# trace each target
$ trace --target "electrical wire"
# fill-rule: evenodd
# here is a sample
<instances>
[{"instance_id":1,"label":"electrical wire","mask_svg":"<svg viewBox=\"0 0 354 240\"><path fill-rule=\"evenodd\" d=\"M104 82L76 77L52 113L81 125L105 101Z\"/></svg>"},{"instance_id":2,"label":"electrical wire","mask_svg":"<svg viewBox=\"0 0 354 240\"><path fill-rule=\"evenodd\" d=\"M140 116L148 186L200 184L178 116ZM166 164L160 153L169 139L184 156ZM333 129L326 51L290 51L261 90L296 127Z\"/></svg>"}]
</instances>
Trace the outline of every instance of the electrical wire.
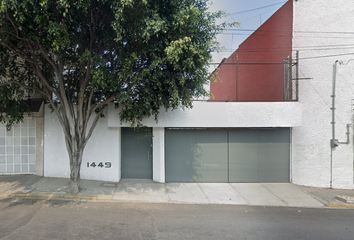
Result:
<instances>
[{"instance_id":1,"label":"electrical wire","mask_svg":"<svg viewBox=\"0 0 354 240\"><path fill-rule=\"evenodd\" d=\"M353 55L354 57L354 52L350 52L352 53L335 54L329 55L322 55L318 56L308 57L299 58L299 60L317 59L320 58L334 57L341 56L348 56ZM210 63L213 64L221 64L219 63ZM230 64L238 64L236 63L227 63ZM266 63L261 63L264 64L268 64ZM272 64L276 64L274 63L269 63ZM239 64L241 64L240 62Z\"/></svg>"},{"instance_id":2,"label":"electrical wire","mask_svg":"<svg viewBox=\"0 0 354 240\"><path fill-rule=\"evenodd\" d=\"M272 8L270 10L257 14L249 18L237 21L238 22L243 23L254 18L259 17L259 16L269 12L273 12L271 11L275 12L276 11L274 10L278 8Z\"/></svg>"},{"instance_id":3,"label":"electrical wire","mask_svg":"<svg viewBox=\"0 0 354 240\"><path fill-rule=\"evenodd\" d=\"M337 36L327 36L329 35L323 36L307 36L295 35L297 36L293 36L293 38L309 38L326 39L332 38L337 39L353 39L353 37ZM280 34L282 33L276 35L274 34L270 34L266 32L264 33L259 33L255 36L263 36L268 37L266 36L273 37L285 37L290 36L288 35L292 33L289 31L288 33L284 32L284 34ZM218 34L219 35L243 35L248 36L254 33L228 33L223 32Z\"/></svg>"},{"instance_id":4,"label":"electrical wire","mask_svg":"<svg viewBox=\"0 0 354 240\"><path fill-rule=\"evenodd\" d=\"M341 50L354 49L354 42L351 44L329 45L317 45L305 46L293 47L292 51L293 50L306 51L316 51L335 50ZM244 48L239 51L246 52L260 52L279 51L287 51L290 49L287 47L273 47L271 48ZM217 52L226 52L235 51L238 49L221 49L221 51L214 51Z\"/></svg>"},{"instance_id":5,"label":"electrical wire","mask_svg":"<svg viewBox=\"0 0 354 240\"><path fill-rule=\"evenodd\" d=\"M239 50L239 51L244 53L245 52L253 53L262 52L280 52L289 51L289 48L264 48L262 49L239 49ZM307 48L309 49L303 48L294 48L291 50L295 51L300 50L304 52L309 51L317 51L336 50L344 50L353 49L354 47L353 45L353 47L329 48ZM226 51L226 52L238 50L238 49L223 49L222 51Z\"/></svg>"},{"instance_id":6,"label":"electrical wire","mask_svg":"<svg viewBox=\"0 0 354 240\"><path fill-rule=\"evenodd\" d=\"M354 57L354 52L350 53L338 54L329 55L325 55L309 57L299 58L299 60L315 59L322 58L332 57L343 56L348 56L353 55ZM272 62L272 63L237 63L239 64L282 64L280 63L276 63ZM222 63L228 65L233 65L238 64L236 63ZM209 63L214 65L218 64L222 64L220 63Z\"/></svg>"},{"instance_id":7,"label":"electrical wire","mask_svg":"<svg viewBox=\"0 0 354 240\"><path fill-rule=\"evenodd\" d=\"M324 58L329 57L344 56L353 55L354 57L354 52L350 53L340 54L329 55L325 55L319 56L309 57L299 58L299 60L311 59Z\"/></svg>"},{"instance_id":8,"label":"electrical wire","mask_svg":"<svg viewBox=\"0 0 354 240\"><path fill-rule=\"evenodd\" d=\"M253 11L266 8L277 5L285 3L287 1L283 1L281 2L276 3L269 5L265 6L251 9L246 10L232 13L229 15L234 15L244 13Z\"/></svg>"},{"instance_id":9,"label":"electrical wire","mask_svg":"<svg viewBox=\"0 0 354 240\"><path fill-rule=\"evenodd\" d=\"M314 34L312 33L321 34L354 34L354 32L340 32L334 31L330 32L324 31L294 31L292 32L299 33L309 33ZM224 29L224 31L255 31L257 30L255 29L251 29L233 28L226 28L228 29ZM289 32L289 30L283 31L285 30L273 30L259 29L256 31L266 32Z\"/></svg>"}]
</instances>

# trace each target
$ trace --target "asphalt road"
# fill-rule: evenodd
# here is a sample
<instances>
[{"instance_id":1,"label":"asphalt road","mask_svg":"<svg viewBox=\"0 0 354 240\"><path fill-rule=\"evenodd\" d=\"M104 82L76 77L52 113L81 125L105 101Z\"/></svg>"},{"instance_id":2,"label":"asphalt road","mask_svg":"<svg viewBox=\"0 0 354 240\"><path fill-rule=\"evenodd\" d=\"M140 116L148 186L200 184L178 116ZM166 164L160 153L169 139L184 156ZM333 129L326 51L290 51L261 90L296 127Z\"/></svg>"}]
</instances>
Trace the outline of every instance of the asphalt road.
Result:
<instances>
[{"instance_id":1,"label":"asphalt road","mask_svg":"<svg viewBox=\"0 0 354 240\"><path fill-rule=\"evenodd\" d=\"M219 205L148 204L140 203L91 203L59 201L55 202L22 200L17 202L2 199L0 203L0 239L74 239L162 239L166 240L171 239L260 239L264 240L291 239L332 239L354 239L354 210L289 208L279 207L258 207Z\"/></svg>"}]
</instances>

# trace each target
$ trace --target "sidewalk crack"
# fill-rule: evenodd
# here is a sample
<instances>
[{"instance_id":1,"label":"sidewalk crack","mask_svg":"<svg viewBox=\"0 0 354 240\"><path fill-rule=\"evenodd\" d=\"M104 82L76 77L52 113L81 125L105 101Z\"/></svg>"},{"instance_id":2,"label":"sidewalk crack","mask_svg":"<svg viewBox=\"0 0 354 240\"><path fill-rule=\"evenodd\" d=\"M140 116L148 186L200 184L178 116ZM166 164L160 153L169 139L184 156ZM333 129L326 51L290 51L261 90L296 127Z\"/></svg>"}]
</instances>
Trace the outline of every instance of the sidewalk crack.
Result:
<instances>
[{"instance_id":1,"label":"sidewalk crack","mask_svg":"<svg viewBox=\"0 0 354 240\"><path fill-rule=\"evenodd\" d=\"M199 183L197 183L198 186L201 190L205 196L206 198L209 202L210 204L211 202L211 201L205 193L201 187Z\"/></svg>"},{"instance_id":2,"label":"sidewalk crack","mask_svg":"<svg viewBox=\"0 0 354 240\"><path fill-rule=\"evenodd\" d=\"M235 188L232 184L228 183L242 198L248 205L249 203L243 195Z\"/></svg>"},{"instance_id":3,"label":"sidewalk crack","mask_svg":"<svg viewBox=\"0 0 354 240\"><path fill-rule=\"evenodd\" d=\"M266 186L264 184L260 183L264 188L265 188L278 199L282 202L286 204L286 206L289 206L289 204L283 199L279 197L272 191Z\"/></svg>"}]
</instances>

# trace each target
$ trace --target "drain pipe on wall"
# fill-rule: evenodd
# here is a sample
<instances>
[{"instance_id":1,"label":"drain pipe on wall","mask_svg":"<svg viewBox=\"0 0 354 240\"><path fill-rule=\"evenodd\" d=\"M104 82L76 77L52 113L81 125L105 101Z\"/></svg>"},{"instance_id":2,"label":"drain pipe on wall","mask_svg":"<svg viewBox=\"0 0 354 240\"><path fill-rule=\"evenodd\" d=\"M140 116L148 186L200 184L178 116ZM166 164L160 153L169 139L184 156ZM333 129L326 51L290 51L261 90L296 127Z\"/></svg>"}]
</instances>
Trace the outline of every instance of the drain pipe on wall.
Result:
<instances>
[{"instance_id":1,"label":"drain pipe on wall","mask_svg":"<svg viewBox=\"0 0 354 240\"><path fill-rule=\"evenodd\" d=\"M336 85L337 67L337 63L341 64L343 63L336 60L333 66L333 73L332 92L332 96L331 94L332 100L332 108L331 106L332 114L332 123L331 121L332 127L332 138L330 141L331 148L330 165L330 188L333 188L333 150L341 144L349 144L350 142L350 126L353 126L353 124L347 124L346 129L347 127L346 133L347 137L347 141L345 142L339 142L339 140L335 138L335 123L336 125L335 118L335 113L336 107L335 109L336 91ZM354 140L354 135L353 137L353 142Z\"/></svg>"},{"instance_id":2,"label":"drain pipe on wall","mask_svg":"<svg viewBox=\"0 0 354 240\"><path fill-rule=\"evenodd\" d=\"M332 100L332 108L331 106L332 114L332 120L331 125L332 123L332 132L331 147L332 149L339 146L339 142L338 139L335 138L335 102L336 80L336 76L337 66L338 60L336 60L334 65L333 66L333 70L332 87L332 96L331 94Z\"/></svg>"}]
</instances>

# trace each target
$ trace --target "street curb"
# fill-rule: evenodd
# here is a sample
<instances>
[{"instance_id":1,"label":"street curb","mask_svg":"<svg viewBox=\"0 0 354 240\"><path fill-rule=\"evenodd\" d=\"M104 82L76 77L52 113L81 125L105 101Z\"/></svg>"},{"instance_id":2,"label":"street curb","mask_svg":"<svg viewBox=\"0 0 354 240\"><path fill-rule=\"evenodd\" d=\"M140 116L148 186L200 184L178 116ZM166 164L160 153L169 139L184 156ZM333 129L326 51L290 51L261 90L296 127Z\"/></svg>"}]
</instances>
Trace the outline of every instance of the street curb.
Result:
<instances>
[{"instance_id":1,"label":"street curb","mask_svg":"<svg viewBox=\"0 0 354 240\"><path fill-rule=\"evenodd\" d=\"M124 200L118 201L113 199L113 196L106 196L102 195L98 196L92 195L80 195L60 193L13 193L15 194L10 194L6 196L4 194L2 197L14 199L19 198L31 199L42 200L47 200L70 201L82 201L103 202L135 202L131 201ZM338 204L329 203L323 204L323 208L348 209L354 209L354 205L344 204ZM165 203L180 204L194 204L196 203L191 203L175 201L170 202ZM145 202L143 201L135 201L138 202ZM245 205L239 205L242 206L247 206ZM207 202L203 204L208 204Z\"/></svg>"},{"instance_id":2,"label":"street curb","mask_svg":"<svg viewBox=\"0 0 354 240\"><path fill-rule=\"evenodd\" d=\"M341 209L339 208L344 209L354 209L354 205L350 205L334 204L328 203L324 205L329 208L336 208Z\"/></svg>"},{"instance_id":3,"label":"street curb","mask_svg":"<svg viewBox=\"0 0 354 240\"><path fill-rule=\"evenodd\" d=\"M11 194L7 196L10 198L25 198L43 200L61 200L82 201L112 201L112 197L110 196L104 196L84 195L67 194L53 193L42 193L38 194L32 193L14 193L16 194Z\"/></svg>"},{"instance_id":4,"label":"street curb","mask_svg":"<svg viewBox=\"0 0 354 240\"><path fill-rule=\"evenodd\" d=\"M14 194L9 194L8 197L11 198L18 198L16 197L24 198L28 198L45 199L49 199L50 197L50 195L46 194L39 194L23 193L16 193Z\"/></svg>"}]
</instances>

